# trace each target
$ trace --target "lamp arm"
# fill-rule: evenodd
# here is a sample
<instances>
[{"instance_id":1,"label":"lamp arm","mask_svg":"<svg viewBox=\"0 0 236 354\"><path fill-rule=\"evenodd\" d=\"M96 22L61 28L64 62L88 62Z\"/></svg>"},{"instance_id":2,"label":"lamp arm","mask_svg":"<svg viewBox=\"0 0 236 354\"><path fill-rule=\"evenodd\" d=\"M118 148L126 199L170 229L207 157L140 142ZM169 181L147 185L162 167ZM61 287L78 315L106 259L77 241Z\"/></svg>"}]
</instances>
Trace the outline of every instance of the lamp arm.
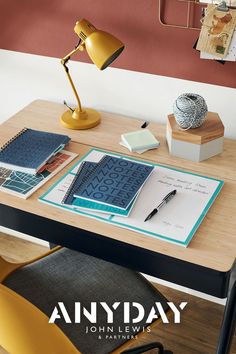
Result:
<instances>
[{"instance_id":1,"label":"lamp arm","mask_svg":"<svg viewBox=\"0 0 236 354\"><path fill-rule=\"evenodd\" d=\"M72 55L83 48L83 46L79 43L75 48L75 49L71 51L71 52L61 59L61 63L63 66L70 83L75 96L78 104L78 108L81 113L82 111L82 107L81 102L76 89L73 81L71 75L70 75L68 66L66 65L67 63L70 59Z\"/></svg>"}]
</instances>

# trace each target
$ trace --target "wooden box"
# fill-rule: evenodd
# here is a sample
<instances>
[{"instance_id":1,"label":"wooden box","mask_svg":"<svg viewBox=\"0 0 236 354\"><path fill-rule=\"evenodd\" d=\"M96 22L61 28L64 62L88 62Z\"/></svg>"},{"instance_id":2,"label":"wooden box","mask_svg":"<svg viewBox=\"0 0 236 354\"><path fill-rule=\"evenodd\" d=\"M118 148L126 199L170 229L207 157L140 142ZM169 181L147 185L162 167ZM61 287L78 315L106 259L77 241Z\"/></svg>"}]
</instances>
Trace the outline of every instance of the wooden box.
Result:
<instances>
[{"instance_id":1,"label":"wooden box","mask_svg":"<svg viewBox=\"0 0 236 354\"><path fill-rule=\"evenodd\" d=\"M220 154L223 150L223 145L224 127L222 122L218 114L213 112L208 112L205 121L201 127L193 129L186 130L182 130L176 122L174 115L172 114L167 116L167 127L166 136L170 154L196 162L198 162L209 158L215 155Z\"/></svg>"}]
</instances>

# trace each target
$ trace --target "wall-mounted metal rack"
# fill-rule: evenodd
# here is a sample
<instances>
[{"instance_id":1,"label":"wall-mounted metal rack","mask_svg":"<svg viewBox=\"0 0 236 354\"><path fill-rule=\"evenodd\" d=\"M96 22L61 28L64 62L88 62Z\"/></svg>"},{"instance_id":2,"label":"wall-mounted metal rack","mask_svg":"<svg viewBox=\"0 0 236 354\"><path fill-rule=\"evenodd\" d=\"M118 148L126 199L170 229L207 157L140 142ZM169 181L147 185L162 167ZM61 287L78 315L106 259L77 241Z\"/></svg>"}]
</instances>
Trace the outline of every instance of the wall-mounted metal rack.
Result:
<instances>
[{"instance_id":1,"label":"wall-mounted metal rack","mask_svg":"<svg viewBox=\"0 0 236 354\"><path fill-rule=\"evenodd\" d=\"M200 2L199 0L177 0L174 2L179 3L186 3L186 14L185 19L186 17L185 24L180 25L175 23L168 23L170 22L164 20L165 10L165 6L168 1L172 1L173 3L173 0L159 0L159 10L158 14L159 18L159 22L164 26L176 28L178 28L196 30L200 30L201 28L201 23L199 20L199 27L193 25L191 18L192 13L194 13L199 6L201 7L201 11L202 15L204 10L207 6L209 3ZM227 8L236 10L236 6L232 6L231 1L230 1L228 6L227 4ZM216 2L212 1L211 4L218 4L219 6L219 2L215 3Z\"/></svg>"}]
</instances>

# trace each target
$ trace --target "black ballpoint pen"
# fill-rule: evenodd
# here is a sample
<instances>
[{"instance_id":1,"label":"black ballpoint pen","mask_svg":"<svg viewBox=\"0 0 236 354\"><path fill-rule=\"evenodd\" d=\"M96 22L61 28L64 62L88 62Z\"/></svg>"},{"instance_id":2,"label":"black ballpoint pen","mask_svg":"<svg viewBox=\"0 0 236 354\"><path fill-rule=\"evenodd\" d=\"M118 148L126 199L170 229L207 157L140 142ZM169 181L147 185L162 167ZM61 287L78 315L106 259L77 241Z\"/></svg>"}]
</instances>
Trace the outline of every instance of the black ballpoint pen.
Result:
<instances>
[{"instance_id":1,"label":"black ballpoint pen","mask_svg":"<svg viewBox=\"0 0 236 354\"><path fill-rule=\"evenodd\" d=\"M176 194L176 192L178 191L174 190L172 191L165 196L160 204L154 209L152 211L146 218L144 221L145 222L151 219L162 207L163 206L169 202Z\"/></svg>"}]
</instances>

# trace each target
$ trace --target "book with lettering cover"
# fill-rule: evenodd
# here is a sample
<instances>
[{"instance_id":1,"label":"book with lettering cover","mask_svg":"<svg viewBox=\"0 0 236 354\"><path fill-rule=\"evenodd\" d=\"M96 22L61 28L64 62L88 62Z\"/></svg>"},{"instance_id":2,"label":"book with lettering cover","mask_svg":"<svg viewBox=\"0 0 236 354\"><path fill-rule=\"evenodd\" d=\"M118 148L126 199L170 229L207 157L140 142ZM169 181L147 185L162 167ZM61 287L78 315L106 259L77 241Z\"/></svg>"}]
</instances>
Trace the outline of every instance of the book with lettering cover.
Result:
<instances>
[{"instance_id":1,"label":"book with lettering cover","mask_svg":"<svg viewBox=\"0 0 236 354\"><path fill-rule=\"evenodd\" d=\"M82 162L71 184L66 193L62 202L65 204L69 205L73 205L75 203L76 199L74 196L75 191L79 188L81 184L85 181L90 174L95 168L97 165L98 164L94 162L84 161L86 162Z\"/></svg>"},{"instance_id":2,"label":"book with lettering cover","mask_svg":"<svg viewBox=\"0 0 236 354\"><path fill-rule=\"evenodd\" d=\"M111 156L105 155L97 165L95 169L92 172L74 193L74 197L83 200L87 200L118 208L124 210L128 208L152 172L154 167L146 164Z\"/></svg>"}]
</instances>

